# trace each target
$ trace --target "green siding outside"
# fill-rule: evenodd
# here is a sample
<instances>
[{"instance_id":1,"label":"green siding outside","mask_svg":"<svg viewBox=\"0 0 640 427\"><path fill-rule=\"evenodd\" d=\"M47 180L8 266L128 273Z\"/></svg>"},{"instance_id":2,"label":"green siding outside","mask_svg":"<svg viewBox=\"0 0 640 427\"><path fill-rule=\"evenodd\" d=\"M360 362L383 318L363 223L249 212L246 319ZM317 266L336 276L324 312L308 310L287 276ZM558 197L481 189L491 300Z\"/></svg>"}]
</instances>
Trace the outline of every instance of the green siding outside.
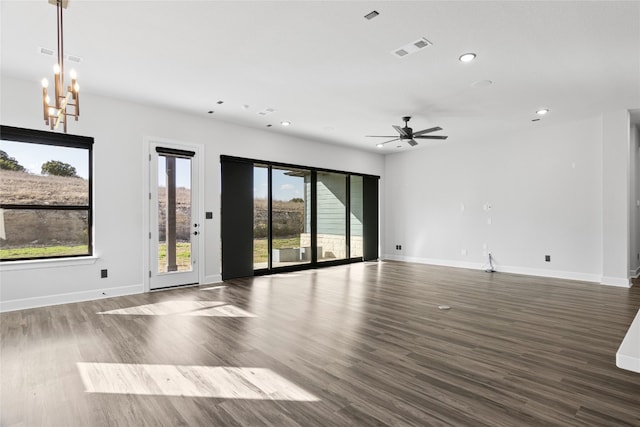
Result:
<instances>
[{"instance_id":1,"label":"green siding outside","mask_svg":"<svg viewBox=\"0 0 640 427\"><path fill-rule=\"evenodd\" d=\"M346 236L346 220L345 216L346 206L346 175L342 174L319 172L317 176L317 234L324 234ZM362 177L351 176L351 204L350 223L352 236L362 236L363 231L362 224L363 207L362 188ZM307 205L305 212L305 232L310 232L311 211L310 207L311 193L310 178L305 177L305 201Z\"/></svg>"}]
</instances>

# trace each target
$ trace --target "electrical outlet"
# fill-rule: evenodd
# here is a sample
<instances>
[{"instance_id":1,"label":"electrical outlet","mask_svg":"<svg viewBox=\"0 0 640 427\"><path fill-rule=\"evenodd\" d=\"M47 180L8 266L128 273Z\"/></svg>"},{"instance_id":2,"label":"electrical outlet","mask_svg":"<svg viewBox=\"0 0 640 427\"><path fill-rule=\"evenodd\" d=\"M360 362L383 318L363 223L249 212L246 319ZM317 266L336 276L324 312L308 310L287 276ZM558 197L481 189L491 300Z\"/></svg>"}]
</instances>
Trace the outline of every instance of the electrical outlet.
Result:
<instances>
[{"instance_id":1,"label":"electrical outlet","mask_svg":"<svg viewBox=\"0 0 640 427\"><path fill-rule=\"evenodd\" d=\"M107 278L108 276L108 270L106 269L102 269L101 272L101 278Z\"/></svg>"},{"instance_id":2,"label":"electrical outlet","mask_svg":"<svg viewBox=\"0 0 640 427\"><path fill-rule=\"evenodd\" d=\"M551 259L550 255L545 255L545 262L550 262L551 260Z\"/></svg>"},{"instance_id":3,"label":"electrical outlet","mask_svg":"<svg viewBox=\"0 0 640 427\"><path fill-rule=\"evenodd\" d=\"M398 249L401 250L402 250L402 245L398 245Z\"/></svg>"}]
</instances>

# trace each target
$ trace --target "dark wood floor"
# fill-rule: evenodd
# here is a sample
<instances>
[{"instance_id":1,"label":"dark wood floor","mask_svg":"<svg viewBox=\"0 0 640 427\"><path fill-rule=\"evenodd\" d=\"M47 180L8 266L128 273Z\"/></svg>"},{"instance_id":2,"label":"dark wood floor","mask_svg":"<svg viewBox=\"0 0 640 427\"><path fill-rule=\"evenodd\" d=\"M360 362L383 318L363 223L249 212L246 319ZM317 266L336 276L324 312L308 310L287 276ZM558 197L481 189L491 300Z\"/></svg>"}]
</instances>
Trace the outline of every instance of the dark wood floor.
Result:
<instances>
[{"instance_id":1,"label":"dark wood floor","mask_svg":"<svg viewBox=\"0 0 640 427\"><path fill-rule=\"evenodd\" d=\"M290 274L229 281L222 287L202 286L1 314L1 426L182 426L273 425L278 426L417 425L509 426L640 425L640 375L615 367L615 353L640 304L640 288L623 289L577 282L392 262L358 264ZM452 307L447 311L437 309L441 303Z\"/></svg>"}]
</instances>

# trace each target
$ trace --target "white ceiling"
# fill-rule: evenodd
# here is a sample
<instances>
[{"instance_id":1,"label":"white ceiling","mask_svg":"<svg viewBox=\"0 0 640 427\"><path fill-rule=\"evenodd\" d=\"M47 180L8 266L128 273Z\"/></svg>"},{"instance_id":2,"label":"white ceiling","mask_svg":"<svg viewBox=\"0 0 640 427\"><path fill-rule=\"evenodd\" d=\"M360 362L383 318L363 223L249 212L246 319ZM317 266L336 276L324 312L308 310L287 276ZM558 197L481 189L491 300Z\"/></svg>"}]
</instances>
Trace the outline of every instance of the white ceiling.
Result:
<instances>
[{"instance_id":1,"label":"white ceiling","mask_svg":"<svg viewBox=\"0 0 640 427\"><path fill-rule=\"evenodd\" d=\"M640 108L640 1L459 2L449 1L105 1L71 0L65 14L65 53L83 57L77 68L82 91L176 109L200 116L265 129L303 137L375 151L375 139L364 137L371 134L394 135L391 125L402 125L401 116L411 115L414 130L440 125L450 144L467 138L487 139L491 135L571 120L613 109ZM38 47L55 48L55 8L46 1L1 1L1 74L37 82L43 77L51 78L54 58L39 54ZM393 56L391 51L425 36L433 45L403 59ZM464 52L475 52L478 59L466 65L457 59ZM536 109L550 107L550 114L534 123ZM473 81L493 80L489 87L471 87ZM369 21L363 17L374 9L381 15ZM277 111L265 117L256 113L270 107ZM392 142L383 151L398 151ZM282 119L293 123L286 128L280 126Z\"/></svg>"}]
</instances>

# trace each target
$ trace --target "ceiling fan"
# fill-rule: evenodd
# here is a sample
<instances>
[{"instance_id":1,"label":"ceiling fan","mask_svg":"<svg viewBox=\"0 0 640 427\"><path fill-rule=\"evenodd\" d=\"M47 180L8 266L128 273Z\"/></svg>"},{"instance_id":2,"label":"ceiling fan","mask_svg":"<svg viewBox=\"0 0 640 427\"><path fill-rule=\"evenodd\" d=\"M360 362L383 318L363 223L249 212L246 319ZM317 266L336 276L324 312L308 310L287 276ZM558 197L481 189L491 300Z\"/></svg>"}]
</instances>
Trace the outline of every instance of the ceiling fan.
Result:
<instances>
[{"instance_id":1,"label":"ceiling fan","mask_svg":"<svg viewBox=\"0 0 640 427\"><path fill-rule=\"evenodd\" d=\"M412 128L408 127L408 123L411 118L409 115L402 118L405 124L404 128L402 127L395 125L391 126L399 133L399 137L393 136L367 135L367 137L393 138L393 139L383 142L377 144L378 147L382 147L383 145L397 140L405 141L412 147L417 145L416 139L436 139L443 140L448 138L447 136L435 135L425 135L433 132L443 130L439 127L435 127L414 132Z\"/></svg>"}]
</instances>

